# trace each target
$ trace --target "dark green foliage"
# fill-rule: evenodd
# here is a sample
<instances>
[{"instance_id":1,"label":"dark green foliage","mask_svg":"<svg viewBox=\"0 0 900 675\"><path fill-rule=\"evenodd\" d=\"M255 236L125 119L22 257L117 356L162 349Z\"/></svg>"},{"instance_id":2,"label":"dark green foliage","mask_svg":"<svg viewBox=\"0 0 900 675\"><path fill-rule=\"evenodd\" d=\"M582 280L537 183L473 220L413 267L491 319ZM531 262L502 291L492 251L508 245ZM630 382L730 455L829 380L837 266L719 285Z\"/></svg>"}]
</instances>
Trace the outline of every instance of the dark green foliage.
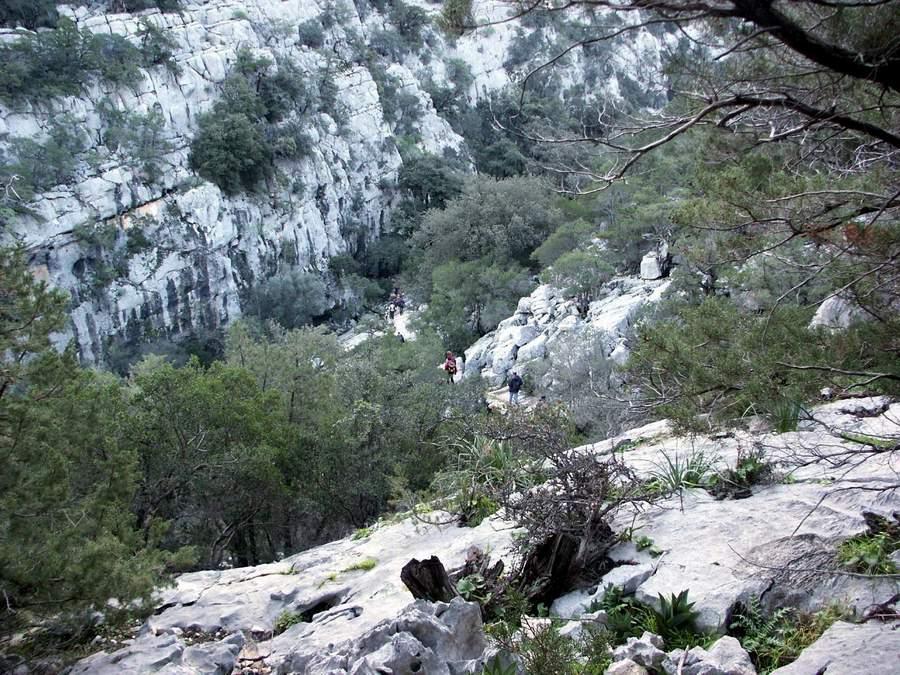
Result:
<instances>
[{"instance_id":1,"label":"dark green foliage","mask_svg":"<svg viewBox=\"0 0 900 675\"><path fill-rule=\"evenodd\" d=\"M606 261L602 251L588 249L571 251L557 258L550 269L544 273L543 277L546 282L551 283L569 296L574 298L580 314L586 316L592 300L596 299L603 286L613 277L614 269Z\"/></svg>"},{"instance_id":2,"label":"dark green foliage","mask_svg":"<svg viewBox=\"0 0 900 675\"><path fill-rule=\"evenodd\" d=\"M54 26L58 19L58 15L55 0L0 0L0 25L10 27L20 26L33 30L41 27Z\"/></svg>"},{"instance_id":3,"label":"dark green foliage","mask_svg":"<svg viewBox=\"0 0 900 675\"><path fill-rule=\"evenodd\" d=\"M247 304L247 312L264 320L273 319L286 328L290 329L310 324L315 319L323 316L333 305L328 295L325 283L319 275L298 270L288 270L259 284L251 291L252 295Z\"/></svg>"},{"instance_id":4,"label":"dark green foliage","mask_svg":"<svg viewBox=\"0 0 900 675\"><path fill-rule=\"evenodd\" d=\"M781 608L770 614L765 613L758 598L752 598L748 605L737 608L728 632L739 639L742 645L749 653L760 674L765 675L796 660L802 651L816 640L836 621L846 618L846 613L840 607L832 606L814 614L803 614L791 608Z\"/></svg>"},{"instance_id":5,"label":"dark green foliage","mask_svg":"<svg viewBox=\"0 0 900 675\"><path fill-rule=\"evenodd\" d=\"M0 97L9 100L24 98L43 98L78 94L83 86L93 77L99 77L119 85L129 84L141 78L140 67L162 63L171 67L171 43L161 32L143 28L141 49L119 34L95 34L86 29L79 29L69 18L61 18L54 30L24 35L13 42L0 45L0 56L5 66L0 73Z\"/></svg>"},{"instance_id":6,"label":"dark green foliage","mask_svg":"<svg viewBox=\"0 0 900 675\"><path fill-rule=\"evenodd\" d=\"M320 49L324 44L324 29L321 20L317 18L311 18L298 25L298 36L301 44L316 49Z\"/></svg>"},{"instance_id":7,"label":"dark green foliage","mask_svg":"<svg viewBox=\"0 0 900 675\"><path fill-rule=\"evenodd\" d=\"M173 54L177 45L173 39L166 34L164 30L144 17L140 22L140 27L137 33L140 40L142 59L142 64L147 67L164 65L168 70L176 75L180 72L180 68L174 59Z\"/></svg>"},{"instance_id":8,"label":"dark green foliage","mask_svg":"<svg viewBox=\"0 0 900 675\"><path fill-rule=\"evenodd\" d=\"M11 156L5 163L0 156L0 176L17 176L13 186L18 199L11 200L14 209L23 201L29 200L37 193L74 181L79 155L84 149L85 140L78 128L69 116L64 115L51 119L48 125L46 138L41 141L30 138L10 138L9 148Z\"/></svg>"},{"instance_id":9,"label":"dark green foliage","mask_svg":"<svg viewBox=\"0 0 900 675\"><path fill-rule=\"evenodd\" d=\"M368 65L377 88L382 109L385 120L391 125L398 136L409 136L416 133L415 126L422 114L421 105L415 93L406 90L405 86L399 78L390 74L382 64L373 62Z\"/></svg>"},{"instance_id":10,"label":"dark green foliage","mask_svg":"<svg viewBox=\"0 0 900 675\"><path fill-rule=\"evenodd\" d=\"M272 174L273 150L265 140L261 126L245 114L225 112L224 106L218 110L201 116L198 120L199 131L191 145L191 166L201 176L219 185L226 193L235 194L244 189L250 190L256 187L259 182Z\"/></svg>"},{"instance_id":11,"label":"dark green foliage","mask_svg":"<svg viewBox=\"0 0 900 675\"><path fill-rule=\"evenodd\" d=\"M897 361L879 348L856 352L850 351L850 345L859 345L864 334L871 334L872 345L886 345L884 331L891 330L891 322L858 327L837 335L806 328L812 311L794 307L782 307L763 317L746 314L726 298L710 297L697 306L678 305L678 317L644 324L628 369L638 382L660 387L667 395L647 402L657 406L660 414L671 416L684 427L697 427L697 413L709 411L715 421L733 422L748 414L773 414L784 400L809 400L824 386L839 386L846 380L827 371L828 365L849 370L882 369L897 373ZM821 364L826 370L803 370L790 367L796 364ZM895 390L888 379L878 383L888 392Z\"/></svg>"},{"instance_id":12,"label":"dark green foliage","mask_svg":"<svg viewBox=\"0 0 900 675\"><path fill-rule=\"evenodd\" d=\"M603 598L597 609L602 609L607 612L608 618L607 627L610 634L610 644L619 644L625 642L628 637L640 637L645 630L662 636L668 649L680 648L687 649L693 646L703 645L709 640L709 636L699 632L696 626L696 620L699 614L693 607L694 603L688 602L688 591L684 590L677 595L672 594L669 599L659 595L658 601L660 606L658 610L631 597L624 595L621 588L610 586L605 589Z\"/></svg>"},{"instance_id":13,"label":"dark green foliage","mask_svg":"<svg viewBox=\"0 0 900 675\"><path fill-rule=\"evenodd\" d=\"M445 209L428 213L413 241L423 252L430 264L456 258L464 262L482 259L502 264L517 263L525 267L529 266L531 253L560 224L561 214L554 205L549 187L541 179L520 177L501 181L485 179L472 179L467 182L461 194L447 203Z\"/></svg>"},{"instance_id":14,"label":"dark green foliage","mask_svg":"<svg viewBox=\"0 0 900 675\"><path fill-rule=\"evenodd\" d=\"M403 164L398 175L398 187L409 192L418 210L426 210L432 208L441 209L445 207L448 201L458 196L462 191L464 183L462 175L449 161L430 154L422 154L407 159Z\"/></svg>"},{"instance_id":15,"label":"dark green foliage","mask_svg":"<svg viewBox=\"0 0 900 675\"><path fill-rule=\"evenodd\" d=\"M589 223L581 219L565 222L561 225L533 252L531 257L543 268L551 266L560 256L580 248L596 235L596 228Z\"/></svg>"},{"instance_id":16,"label":"dark green foliage","mask_svg":"<svg viewBox=\"0 0 900 675\"><path fill-rule=\"evenodd\" d=\"M426 80L423 86L428 93L438 114L450 120L460 119L469 107L468 92L474 81L473 73L467 63L460 59L450 59L445 64L447 85L439 85L432 80Z\"/></svg>"},{"instance_id":17,"label":"dark green foliage","mask_svg":"<svg viewBox=\"0 0 900 675\"><path fill-rule=\"evenodd\" d=\"M103 100L97 107L105 127L102 138L104 145L112 152L119 152L125 161L132 163L138 174L148 183L154 183L160 178L162 170L162 161L165 155L172 151L172 144L164 137L165 119L160 110L154 109L145 114L119 110L110 100Z\"/></svg>"},{"instance_id":18,"label":"dark green foliage","mask_svg":"<svg viewBox=\"0 0 900 675\"><path fill-rule=\"evenodd\" d=\"M424 45L424 38L423 33L425 29L431 22L428 14L424 9L399 0L395 0L388 15L389 20L403 38L409 50L417 53Z\"/></svg>"},{"instance_id":19,"label":"dark green foliage","mask_svg":"<svg viewBox=\"0 0 900 675\"><path fill-rule=\"evenodd\" d=\"M222 85L222 97L210 112L198 119L199 130L191 145L191 166L203 177L215 183L229 194L255 190L261 182L274 176L274 158L299 159L312 152L312 145L305 130L304 118L316 103L321 107L331 95L324 75L314 91L309 88L306 75L289 59L281 59L275 64L246 50L240 50L233 71Z\"/></svg>"},{"instance_id":20,"label":"dark green foliage","mask_svg":"<svg viewBox=\"0 0 900 675\"><path fill-rule=\"evenodd\" d=\"M257 548L257 523L277 518L274 510L285 497L285 485L275 465L279 452L282 421L278 414L277 395L261 391L252 375L243 370L217 362L206 371L195 362L179 370L166 363L149 362L136 369L127 429L139 455L141 479L135 502L138 526L147 537L163 522L170 524L162 544L171 548L189 544L198 547L204 564L216 566L229 551L240 565L255 564L264 553ZM265 557L274 556L274 551L268 550Z\"/></svg>"},{"instance_id":21,"label":"dark green foliage","mask_svg":"<svg viewBox=\"0 0 900 675\"><path fill-rule=\"evenodd\" d=\"M838 559L844 568L854 572L873 575L897 574L897 567L891 559L891 555L900 548L900 539L897 535L897 526L893 532L868 533L850 538L842 542L838 550Z\"/></svg>"},{"instance_id":22,"label":"dark green foliage","mask_svg":"<svg viewBox=\"0 0 900 675\"><path fill-rule=\"evenodd\" d=\"M126 417L122 389L110 378L76 368L72 352L59 354L50 348L48 336L63 327L66 297L33 280L21 252L5 250L0 255L0 351L5 357L0 365L0 449L4 458L4 471L0 473L0 584L7 600L0 618L1 630L60 612L71 613L106 604L110 598L147 598L162 570L165 557L148 550L134 528L129 508L139 473L135 454L122 425ZM111 611L106 620L116 619Z\"/></svg>"},{"instance_id":23,"label":"dark green foliage","mask_svg":"<svg viewBox=\"0 0 900 675\"><path fill-rule=\"evenodd\" d=\"M438 22L440 27L451 37L461 36L468 28L474 25L474 21L472 15L472 0L446 0L443 4L441 16Z\"/></svg>"},{"instance_id":24,"label":"dark green foliage","mask_svg":"<svg viewBox=\"0 0 900 675\"><path fill-rule=\"evenodd\" d=\"M425 489L442 460L439 443L449 422L445 415L448 409L471 412L478 399L475 391L465 386L447 387L432 360L441 347L425 335L415 342L401 343L392 336L371 340L350 354L345 353L332 335L312 329L289 332L276 329L269 340L255 340L243 327L236 327L229 337L228 359L233 363L249 369L266 388L279 393L285 417L293 426L283 466L303 501L298 505L328 524L349 523L359 528L383 509L398 485L414 490ZM346 475L356 476L353 481L346 481Z\"/></svg>"},{"instance_id":25,"label":"dark green foliage","mask_svg":"<svg viewBox=\"0 0 900 675\"><path fill-rule=\"evenodd\" d=\"M464 262L450 261L433 269L430 282L431 291L428 309L422 318L438 330L445 340L447 348L459 352L465 349L481 336L494 328L513 311L519 298L528 293L532 286L525 271L514 264L507 266L492 263L487 259Z\"/></svg>"}]
</instances>

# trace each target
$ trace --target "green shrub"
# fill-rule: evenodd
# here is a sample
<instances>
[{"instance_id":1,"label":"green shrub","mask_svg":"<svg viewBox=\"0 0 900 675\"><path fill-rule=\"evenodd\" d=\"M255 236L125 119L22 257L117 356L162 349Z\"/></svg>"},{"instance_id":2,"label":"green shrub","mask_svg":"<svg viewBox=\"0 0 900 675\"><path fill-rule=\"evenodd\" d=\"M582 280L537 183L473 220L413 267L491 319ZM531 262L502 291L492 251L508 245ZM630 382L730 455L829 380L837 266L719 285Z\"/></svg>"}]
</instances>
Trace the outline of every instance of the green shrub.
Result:
<instances>
[{"instance_id":1,"label":"green shrub","mask_svg":"<svg viewBox=\"0 0 900 675\"><path fill-rule=\"evenodd\" d=\"M735 467L722 470L709 478L709 491L718 498L730 497L737 498L749 496L752 486L771 481L774 477L774 470L772 465L767 459L765 450L761 445L749 450L739 446Z\"/></svg>"},{"instance_id":2,"label":"green shrub","mask_svg":"<svg viewBox=\"0 0 900 675\"><path fill-rule=\"evenodd\" d=\"M324 46L324 29L321 21L317 18L312 18L303 22L298 25L298 35L300 44L316 49L319 49Z\"/></svg>"},{"instance_id":3,"label":"green shrub","mask_svg":"<svg viewBox=\"0 0 900 675\"><path fill-rule=\"evenodd\" d=\"M892 553L900 548L900 539L893 537L887 532L861 534L847 539L840 544L838 551L838 561L848 570L864 574L876 575L897 573L897 568L890 557Z\"/></svg>"},{"instance_id":4,"label":"green shrub","mask_svg":"<svg viewBox=\"0 0 900 675\"><path fill-rule=\"evenodd\" d=\"M669 494L686 489L703 487L706 483L707 476L712 469L717 458L708 455L702 451L696 450L684 454L675 452L673 457L664 450L660 453L664 462L660 464L654 463L655 468L650 473L651 479L650 488Z\"/></svg>"},{"instance_id":5,"label":"green shrub","mask_svg":"<svg viewBox=\"0 0 900 675\"><path fill-rule=\"evenodd\" d=\"M458 516L462 524L476 526L500 507L494 499L499 494L507 494L532 487L538 479L536 473L529 469L529 459L515 452L510 443L495 440L477 434L470 440L459 440L453 447L453 463L434 477L433 489L437 496L446 500L444 508Z\"/></svg>"},{"instance_id":6,"label":"green shrub","mask_svg":"<svg viewBox=\"0 0 900 675\"><path fill-rule=\"evenodd\" d=\"M173 54L177 44L164 30L151 22L147 18L143 18L140 22L137 34L140 40L142 59L142 63L145 67L164 66L171 72L176 75L180 73L180 66L175 62Z\"/></svg>"},{"instance_id":7,"label":"green shrub","mask_svg":"<svg viewBox=\"0 0 900 675\"><path fill-rule=\"evenodd\" d=\"M639 637L643 632L648 631L662 636L668 649L681 648L707 644L712 637L697 630L696 621L699 614L694 608L694 603L688 602L688 591L684 590L677 595L672 594L668 599L661 595L658 598L660 609L658 610L631 597L625 595L620 587L608 586L600 603L591 606L590 611L601 609L607 612L607 628L610 634L610 644L621 644L629 637Z\"/></svg>"},{"instance_id":8,"label":"green shrub","mask_svg":"<svg viewBox=\"0 0 900 675\"><path fill-rule=\"evenodd\" d=\"M21 181L16 188L22 198L27 200L37 192L43 192L59 185L70 183L74 179L79 155L85 148L85 138L80 134L74 121L67 114L52 119L48 127L46 140L40 142L32 138L12 138L10 144L10 153L14 158L3 172L20 176Z\"/></svg>"},{"instance_id":9,"label":"green shrub","mask_svg":"<svg viewBox=\"0 0 900 675\"><path fill-rule=\"evenodd\" d=\"M161 177L163 157L172 150L172 145L164 138L165 120L163 113L156 109L144 114L120 110L106 98L98 104L98 111L105 127L102 138L104 145L112 152L120 152L124 161L135 166L139 175L148 183L152 184Z\"/></svg>"},{"instance_id":10,"label":"green shrub","mask_svg":"<svg viewBox=\"0 0 900 675\"><path fill-rule=\"evenodd\" d=\"M124 37L117 34L95 34L86 29L79 29L72 20L64 17L59 20L55 29L21 36L15 41L0 45L0 56L5 66L0 72L0 98L11 100L22 98L45 98L58 96L77 95L91 78L98 77L120 85L131 84L141 78L140 67L159 64L175 67L171 59L172 42L158 29L152 28L148 22L143 22L140 32L141 48L137 47Z\"/></svg>"},{"instance_id":11,"label":"green shrub","mask_svg":"<svg viewBox=\"0 0 900 675\"><path fill-rule=\"evenodd\" d=\"M55 25L58 19L58 14L55 0L0 0L0 26L13 27L20 25L31 30L41 27L51 27Z\"/></svg>"},{"instance_id":12,"label":"green shrub","mask_svg":"<svg viewBox=\"0 0 900 675\"><path fill-rule=\"evenodd\" d=\"M244 48L238 52L234 70L222 84L222 97L209 112L198 119L199 130L191 145L191 166L203 177L215 183L229 194L254 190L261 182L274 176L274 158L299 159L312 152L312 144L301 120L311 107L314 98L307 86L304 75L290 59L279 59L273 68L270 60L258 57ZM331 94L322 90L320 81L319 97Z\"/></svg>"},{"instance_id":13,"label":"green shrub","mask_svg":"<svg viewBox=\"0 0 900 675\"><path fill-rule=\"evenodd\" d=\"M472 0L447 0L444 4L442 10L441 15L438 21L439 27L452 37L462 36L466 29L474 24L474 20L472 16Z\"/></svg>"},{"instance_id":14,"label":"green shrub","mask_svg":"<svg viewBox=\"0 0 900 675\"><path fill-rule=\"evenodd\" d=\"M373 569L377 566L378 562L377 558L368 557L370 558L365 558L354 563L343 569L342 572L363 571L369 571Z\"/></svg>"},{"instance_id":15,"label":"green shrub","mask_svg":"<svg viewBox=\"0 0 900 675\"><path fill-rule=\"evenodd\" d=\"M260 124L244 114L228 112L226 108L217 106L215 110L199 117L198 122L199 130L192 143L190 160L191 166L200 176L215 183L227 193L235 194L241 191L254 189L260 181L272 175L273 148L265 141L264 131Z\"/></svg>"},{"instance_id":16,"label":"green shrub","mask_svg":"<svg viewBox=\"0 0 900 675\"><path fill-rule=\"evenodd\" d=\"M729 633L738 638L744 648L750 655L760 674L765 675L796 660L802 651L816 640L836 621L847 618L847 612L842 608L835 605L813 614L803 614L792 608L782 608L767 616L758 598L754 598L745 606L738 608L729 627Z\"/></svg>"},{"instance_id":17,"label":"green shrub","mask_svg":"<svg viewBox=\"0 0 900 675\"><path fill-rule=\"evenodd\" d=\"M304 621L302 614L283 610L277 618L273 627L274 634L278 635L284 632L293 626Z\"/></svg>"},{"instance_id":18,"label":"green shrub","mask_svg":"<svg viewBox=\"0 0 900 675\"><path fill-rule=\"evenodd\" d=\"M301 270L287 270L262 282L252 291L245 310L249 314L254 315L263 320L275 320L282 326L289 329L311 324L314 318L320 317L332 306L325 283L319 275Z\"/></svg>"}]
</instances>

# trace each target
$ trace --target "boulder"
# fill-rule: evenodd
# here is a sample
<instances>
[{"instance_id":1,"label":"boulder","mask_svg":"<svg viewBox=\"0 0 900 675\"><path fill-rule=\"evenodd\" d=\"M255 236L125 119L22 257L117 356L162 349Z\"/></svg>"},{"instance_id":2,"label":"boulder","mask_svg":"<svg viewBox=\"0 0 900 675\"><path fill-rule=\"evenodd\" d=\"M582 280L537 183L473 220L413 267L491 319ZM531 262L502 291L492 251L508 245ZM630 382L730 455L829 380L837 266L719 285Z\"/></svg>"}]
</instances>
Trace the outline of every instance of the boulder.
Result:
<instances>
[{"instance_id":1,"label":"boulder","mask_svg":"<svg viewBox=\"0 0 900 675\"><path fill-rule=\"evenodd\" d=\"M111 654L101 652L81 661L72 668L70 675L142 675L146 673L163 672L173 675L184 673L192 675L230 675L234 668L240 651L244 644L243 634L236 633L222 640L188 646L175 634L152 636L137 641L132 645Z\"/></svg>"},{"instance_id":2,"label":"boulder","mask_svg":"<svg viewBox=\"0 0 900 675\"><path fill-rule=\"evenodd\" d=\"M663 650L663 641L661 637L645 631L641 638L628 637L625 645L617 647L613 650L613 661L629 660L648 669L658 670L666 659L667 655Z\"/></svg>"},{"instance_id":3,"label":"boulder","mask_svg":"<svg viewBox=\"0 0 900 675\"><path fill-rule=\"evenodd\" d=\"M876 675L900 672L900 622L882 623L873 621L863 624L855 624L839 621L834 624L817 640L800 654L796 661L772 672L771 675L810 675L820 673L831 675Z\"/></svg>"},{"instance_id":4,"label":"boulder","mask_svg":"<svg viewBox=\"0 0 900 675\"><path fill-rule=\"evenodd\" d=\"M334 672L335 664L346 664L346 672L355 675L376 675L387 672L398 673L425 673L439 675L451 675L462 670L468 662L478 660L485 652L488 646L483 632L479 605L456 598L449 603L432 603L422 600L412 603L395 618L384 621L358 638L335 645L321 646L311 649L299 643L295 652L286 660L287 672L302 672L308 675L324 675Z\"/></svg>"},{"instance_id":5,"label":"boulder","mask_svg":"<svg viewBox=\"0 0 900 675\"><path fill-rule=\"evenodd\" d=\"M651 251L644 255L640 264L640 278L646 280L656 280L664 277L663 267L656 251Z\"/></svg>"},{"instance_id":6,"label":"boulder","mask_svg":"<svg viewBox=\"0 0 900 675\"><path fill-rule=\"evenodd\" d=\"M856 302L849 298L839 295L835 295L828 298L820 304L810 323L810 328L822 327L827 329L836 330L845 329L857 322L865 319L868 315Z\"/></svg>"},{"instance_id":7,"label":"boulder","mask_svg":"<svg viewBox=\"0 0 900 675\"><path fill-rule=\"evenodd\" d=\"M735 638L729 636L725 636L716 641L709 651L699 647L694 647L686 653L681 649L670 652L662 665L663 671L668 675L756 675L756 670L749 655Z\"/></svg>"},{"instance_id":8,"label":"boulder","mask_svg":"<svg viewBox=\"0 0 900 675\"><path fill-rule=\"evenodd\" d=\"M622 660L613 662L606 670L604 675L648 675L648 670L642 666L629 659Z\"/></svg>"},{"instance_id":9,"label":"boulder","mask_svg":"<svg viewBox=\"0 0 900 675\"><path fill-rule=\"evenodd\" d=\"M650 563L633 565L625 564L614 568L602 578L600 585L600 593L595 595L592 599L598 601L602 599L602 592L606 587L610 585L621 588L624 594L629 595L634 594L638 587L645 581L652 576L655 570L655 565Z\"/></svg>"}]
</instances>

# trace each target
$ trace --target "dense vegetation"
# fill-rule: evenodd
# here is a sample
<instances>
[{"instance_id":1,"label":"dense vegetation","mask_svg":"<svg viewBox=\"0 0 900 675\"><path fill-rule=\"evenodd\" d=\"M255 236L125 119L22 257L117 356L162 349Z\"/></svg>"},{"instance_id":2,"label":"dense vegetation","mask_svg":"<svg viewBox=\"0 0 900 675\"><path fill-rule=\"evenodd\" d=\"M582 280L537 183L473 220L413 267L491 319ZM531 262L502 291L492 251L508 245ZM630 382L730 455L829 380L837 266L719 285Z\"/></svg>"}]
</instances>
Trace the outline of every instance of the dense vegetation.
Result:
<instances>
[{"instance_id":1,"label":"dense vegetation","mask_svg":"<svg viewBox=\"0 0 900 675\"><path fill-rule=\"evenodd\" d=\"M351 527L360 527L387 507L390 497L426 487L443 460L442 439L453 416L471 414L481 404L473 388L445 386L432 360L441 346L427 339L404 345L392 337L373 341L347 354L332 335L317 329L287 331L273 324L263 330L239 323L229 334L225 360L205 368L195 361L179 369L158 358L141 363L127 380L77 368L73 352L58 353L49 346L48 335L62 325L66 298L32 279L19 252L4 252L2 259L2 350L11 356L0 374L0 442L5 460L0 507L0 586L14 614L4 614L4 623L65 610L73 616L90 607L104 606L109 598L146 597L165 570L262 562L328 539ZM344 480L349 471L360 480Z\"/></svg>"},{"instance_id":2,"label":"dense vegetation","mask_svg":"<svg viewBox=\"0 0 900 675\"><path fill-rule=\"evenodd\" d=\"M401 30L375 34L371 45L352 45L351 62L368 66L404 163L398 179L391 231L373 243L347 223L350 254L333 258L325 274L284 268L245 293L246 322L232 326L216 359L121 359L118 376L78 368L74 352L52 350L49 336L63 326L67 299L34 280L19 249L0 253L0 442L5 464L0 479L0 589L7 605L0 631L13 631L52 616L80 625L85 613L102 607L114 619L108 600L143 600L171 571L265 562L332 538L417 498L436 499L469 525L504 506L526 528L521 543L526 558L552 540L577 541L577 570L599 566L614 537L608 517L623 502L647 503L687 487L704 487L719 495L745 488L771 471L757 456L746 456L712 485L700 461L638 482L623 463L584 462L566 452L574 442L620 428L631 415L643 420L668 416L690 431L760 415L784 432L795 427L802 410L827 385L837 396L898 391L898 266L896 81L890 73L895 16L870 7L838 8L826 17L811 3L787 17L812 35L874 60L824 60L730 22L749 3L718 3L710 35L765 41L718 64L710 53L672 54L673 91L691 91L701 73L715 94L674 97L661 117L639 118L636 109L611 110L588 122L594 71L581 88L562 92L548 73L530 78L526 93L504 91L468 104L472 74L461 61L448 63L448 81L426 87L437 109L466 140L469 157L428 155L417 149L418 103L389 72L390 60L423 52L431 31L421 9L399 2L369 2ZM463 350L509 315L539 279L556 284L584 315L614 274L635 273L645 252L668 249L673 283L666 301L646 312L634 330L632 356L624 370L611 363L600 345L562 343L551 404L530 418L485 416L478 383L447 387L436 364L444 349ZM280 179L277 159L298 160L313 152L306 131L319 113L343 122L332 66L308 73L286 58L271 62L242 49L213 109L199 118L190 165L229 194L254 193ZM0 96L10 101L72 95L96 79L125 83L147 67L175 68L167 38L147 23L138 46L118 36L96 36L57 16L50 3L0 3L0 23L53 28L4 44ZM20 176L17 198L0 202L0 225L16 218L19 203L76 177L85 141L64 115L50 120L42 139L11 139L0 174ZM329 329L376 307L395 283L426 304L415 343L382 336L346 353ZM138 178L152 184L169 148L159 114L138 115L109 105L102 109L104 149L132 157ZM791 657L834 617L765 616L752 604L735 621L761 667L774 667ZM608 604L616 639L650 628L686 645L696 640L688 596L661 600L661 612L611 594ZM839 558L856 573L885 571L893 540L876 533L844 543ZM865 319L838 331L807 327L817 307L830 297L851 304ZM148 243L87 224L72 232L88 247L138 250ZM333 10L297 28L301 43L317 50L327 43L323 32L342 19ZM466 31L472 3L445 2L441 25L453 35ZM533 668L572 649L551 633L533 644ZM550 477L566 483L571 504L534 486ZM521 69L533 46L523 32L507 66ZM593 31L562 23L554 33L579 43L589 41ZM589 152L576 143L540 143L552 133L584 133ZM177 3L109 1L110 9L174 8ZM562 588L541 588L519 604L520 615ZM519 600L508 589L494 597L496 618ZM100 286L122 272L121 256L93 279ZM554 21L535 4L524 20L541 27ZM747 83L768 88L765 101L747 94ZM585 43L585 58L603 59L599 46ZM687 6L675 1L657 4L676 14ZM484 590L469 579L471 597Z\"/></svg>"}]
</instances>

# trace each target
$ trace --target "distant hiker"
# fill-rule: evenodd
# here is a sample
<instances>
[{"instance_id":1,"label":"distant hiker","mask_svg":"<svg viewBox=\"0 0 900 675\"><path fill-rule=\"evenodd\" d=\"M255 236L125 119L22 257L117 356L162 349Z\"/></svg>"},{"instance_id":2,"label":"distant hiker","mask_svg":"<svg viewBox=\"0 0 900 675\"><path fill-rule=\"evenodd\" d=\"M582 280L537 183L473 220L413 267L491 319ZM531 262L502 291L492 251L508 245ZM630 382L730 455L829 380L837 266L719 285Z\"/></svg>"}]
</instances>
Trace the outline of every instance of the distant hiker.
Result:
<instances>
[{"instance_id":1,"label":"distant hiker","mask_svg":"<svg viewBox=\"0 0 900 675\"><path fill-rule=\"evenodd\" d=\"M442 364L441 368L445 370L448 376L449 383L454 383L454 378L458 371L456 359L452 351L447 351L444 363Z\"/></svg>"},{"instance_id":2,"label":"distant hiker","mask_svg":"<svg viewBox=\"0 0 900 675\"><path fill-rule=\"evenodd\" d=\"M392 302L388 307L388 320L392 322L394 321L396 309L395 305Z\"/></svg>"},{"instance_id":3,"label":"distant hiker","mask_svg":"<svg viewBox=\"0 0 900 675\"><path fill-rule=\"evenodd\" d=\"M512 377L508 380L509 400L510 405L519 405L519 393L524 383L522 378L513 370Z\"/></svg>"},{"instance_id":4,"label":"distant hiker","mask_svg":"<svg viewBox=\"0 0 900 675\"><path fill-rule=\"evenodd\" d=\"M405 297L399 287L394 287L389 297L389 309L392 321L395 313L402 314L405 306Z\"/></svg>"}]
</instances>

